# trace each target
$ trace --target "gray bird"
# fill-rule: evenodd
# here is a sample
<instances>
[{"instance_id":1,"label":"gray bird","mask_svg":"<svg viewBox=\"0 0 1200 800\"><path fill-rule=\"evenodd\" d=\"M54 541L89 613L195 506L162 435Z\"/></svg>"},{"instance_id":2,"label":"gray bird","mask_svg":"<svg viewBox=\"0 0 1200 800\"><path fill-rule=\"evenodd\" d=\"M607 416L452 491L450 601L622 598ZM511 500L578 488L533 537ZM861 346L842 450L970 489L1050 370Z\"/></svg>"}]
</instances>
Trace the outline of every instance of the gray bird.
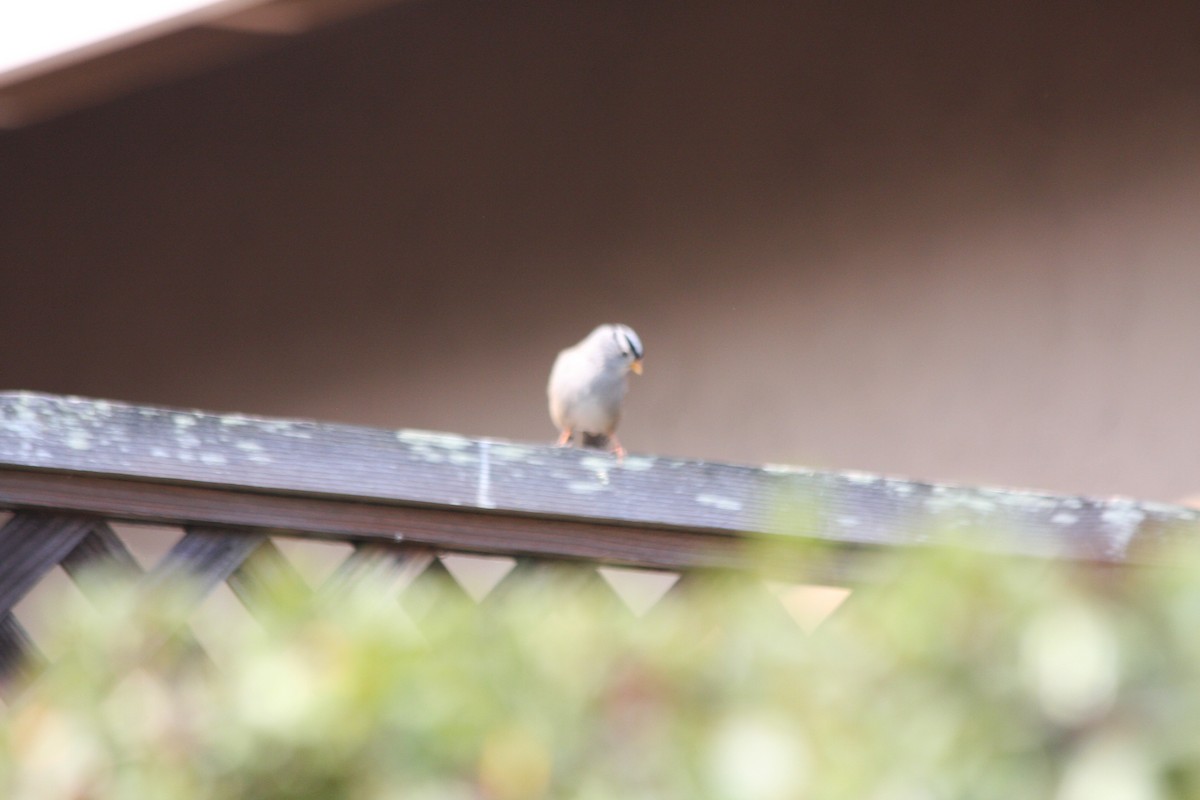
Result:
<instances>
[{"instance_id":1,"label":"gray bird","mask_svg":"<svg viewBox=\"0 0 1200 800\"><path fill-rule=\"evenodd\" d=\"M641 375L644 350L640 339L630 327L622 324L602 324L580 342L559 352L552 368L547 389L551 419L561 432L557 444L564 447L576 437L582 446L606 447L620 458L626 453L615 435L627 386L627 376L630 371Z\"/></svg>"}]
</instances>

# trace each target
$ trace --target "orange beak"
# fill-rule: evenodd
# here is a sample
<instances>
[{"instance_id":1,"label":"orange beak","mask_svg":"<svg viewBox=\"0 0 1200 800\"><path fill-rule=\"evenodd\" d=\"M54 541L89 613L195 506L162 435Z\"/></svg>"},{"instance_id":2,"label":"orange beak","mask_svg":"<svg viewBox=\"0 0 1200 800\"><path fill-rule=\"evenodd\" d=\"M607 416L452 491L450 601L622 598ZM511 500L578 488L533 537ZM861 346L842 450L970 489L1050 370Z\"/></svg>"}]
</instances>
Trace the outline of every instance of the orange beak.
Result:
<instances>
[{"instance_id":1,"label":"orange beak","mask_svg":"<svg viewBox=\"0 0 1200 800\"><path fill-rule=\"evenodd\" d=\"M641 375L643 372L643 363L641 359L633 361L630 367L631 371L632 371L636 374Z\"/></svg>"}]
</instances>

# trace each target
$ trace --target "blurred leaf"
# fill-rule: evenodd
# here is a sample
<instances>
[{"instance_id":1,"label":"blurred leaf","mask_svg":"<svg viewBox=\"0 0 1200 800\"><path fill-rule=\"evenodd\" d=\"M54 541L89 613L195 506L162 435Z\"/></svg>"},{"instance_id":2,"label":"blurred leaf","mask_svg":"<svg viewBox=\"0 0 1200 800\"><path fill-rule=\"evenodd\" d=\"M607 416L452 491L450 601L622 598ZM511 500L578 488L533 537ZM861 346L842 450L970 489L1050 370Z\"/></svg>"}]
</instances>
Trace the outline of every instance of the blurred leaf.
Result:
<instances>
[{"instance_id":1,"label":"blurred leaf","mask_svg":"<svg viewBox=\"0 0 1200 800\"><path fill-rule=\"evenodd\" d=\"M307 592L280 592L254 599L255 619L231 618L221 632L219 670L195 654L187 586L150 596L112 576L91 576L93 604L64 600L57 618L60 657L3 716L0 726L0 796L8 798L174 798L522 799L631 797L730 800L878 800L1035 798L1136 800L1197 797L1200 786L1200 561L1187 549L1168 568L1130 572L944 548L918 548L866 564L875 581L858 586L839 610L807 634L781 602L808 596L804 588L768 586L760 575L717 571L687 575L656 607L635 618L596 576L580 569L535 569L528 580L515 577L477 607L439 573L414 583L397 601L393 588L367 579L334 599ZM815 547L805 558L828 564L828 548Z\"/></svg>"}]
</instances>

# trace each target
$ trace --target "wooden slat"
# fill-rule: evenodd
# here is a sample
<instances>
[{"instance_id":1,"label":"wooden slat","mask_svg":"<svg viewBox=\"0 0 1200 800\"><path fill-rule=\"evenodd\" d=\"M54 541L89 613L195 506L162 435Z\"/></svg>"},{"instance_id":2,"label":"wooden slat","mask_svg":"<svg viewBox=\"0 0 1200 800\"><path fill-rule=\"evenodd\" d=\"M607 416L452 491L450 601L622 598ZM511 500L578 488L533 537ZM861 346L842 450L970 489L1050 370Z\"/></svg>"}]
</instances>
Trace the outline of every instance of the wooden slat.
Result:
<instances>
[{"instance_id":1,"label":"wooden slat","mask_svg":"<svg viewBox=\"0 0 1200 800\"><path fill-rule=\"evenodd\" d=\"M610 584L597 572L594 565L526 558L518 559L516 565L501 580L483 600L488 603L502 602L514 591L529 592L544 587L552 591L555 598L566 594L586 595L611 609L632 613Z\"/></svg>"},{"instance_id":2,"label":"wooden slat","mask_svg":"<svg viewBox=\"0 0 1200 800\"><path fill-rule=\"evenodd\" d=\"M358 542L352 553L345 559L320 588L325 596L338 596L365 580L389 584L397 594L430 565L433 559L432 553L424 548L415 549L396 545Z\"/></svg>"},{"instance_id":3,"label":"wooden slat","mask_svg":"<svg viewBox=\"0 0 1200 800\"><path fill-rule=\"evenodd\" d=\"M61 562L66 569L71 558L89 539L98 538L95 532L106 527L100 522L84 518L51 516L36 514L16 514L0 531L0 603L3 609L0 619L0 688L8 698L20 692L20 687L43 667L46 660L10 609L55 566Z\"/></svg>"},{"instance_id":4,"label":"wooden slat","mask_svg":"<svg viewBox=\"0 0 1200 800\"><path fill-rule=\"evenodd\" d=\"M92 529L93 521L87 518L30 513L20 513L13 516L0 530L0 600L0 613L8 612L41 580L43 576L66 557Z\"/></svg>"},{"instance_id":5,"label":"wooden slat","mask_svg":"<svg viewBox=\"0 0 1200 800\"><path fill-rule=\"evenodd\" d=\"M20 693L21 687L44 667L46 660L11 611L0 616L0 695L7 699L11 699Z\"/></svg>"},{"instance_id":6,"label":"wooden slat","mask_svg":"<svg viewBox=\"0 0 1200 800\"><path fill-rule=\"evenodd\" d=\"M146 594L146 602L157 602L156 592L188 592L184 597L186 602L197 606L221 583L227 581L246 560L267 538L263 533L217 528L186 526L184 535L151 571L142 576L141 587ZM186 624L179 620L180 629L161 632L146 648L153 652L173 641L196 663L210 669L216 668L207 653L186 628Z\"/></svg>"},{"instance_id":7,"label":"wooden slat","mask_svg":"<svg viewBox=\"0 0 1200 800\"><path fill-rule=\"evenodd\" d=\"M189 581L199 600L208 595L215 587L229 578L266 538L264 534L211 528L187 527L183 538L178 541L161 561L144 579L144 585L151 590L162 587L171 587L182 581Z\"/></svg>"},{"instance_id":8,"label":"wooden slat","mask_svg":"<svg viewBox=\"0 0 1200 800\"><path fill-rule=\"evenodd\" d=\"M585 558L669 568L694 565L700 538L655 538L654 531L712 536L703 545L719 560L738 556L716 541L753 533L783 540L819 540L849 547L921 546L937 542L978 545L977 530L1005 534L985 546L1014 554L1115 563L1144 560L1147 546L1200 533L1200 512L1165 505L929 484L863 474L778 467L761 468L631 455L620 462L607 454L449 435L182 411L25 393L0 393L0 505L75 508L147 518L273 526L312 532L383 537L388 526L404 540L478 551ZM236 492L244 497L237 510L195 506L202 496L145 492L147 483L213 491L208 499L219 504ZM57 486L30 484L28 470L52 471L86 480ZM304 523L286 498L315 502L308 510L337 518ZM99 481L114 480L105 490L129 490L125 498L95 496ZM334 500L370 507L366 516L329 504ZM603 540L600 549L578 544L579 534ZM488 532L468 518L473 515L496 521ZM565 534L555 537L544 523L561 525ZM604 536L605 524L621 534Z\"/></svg>"},{"instance_id":9,"label":"wooden slat","mask_svg":"<svg viewBox=\"0 0 1200 800\"><path fill-rule=\"evenodd\" d=\"M401 596L401 603L406 613L415 621L420 622L434 609L450 605L456 605L462 607L473 607L476 603L438 557L431 557L428 563L411 581Z\"/></svg>"},{"instance_id":10,"label":"wooden slat","mask_svg":"<svg viewBox=\"0 0 1200 800\"><path fill-rule=\"evenodd\" d=\"M227 583L235 594L249 610L254 611L257 603L263 600L271 601L274 606L309 594L309 589L304 579L278 547L269 538L263 540L258 547L228 576Z\"/></svg>"},{"instance_id":11,"label":"wooden slat","mask_svg":"<svg viewBox=\"0 0 1200 800\"><path fill-rule=\"evenodd\" d=\"M61 562L61 566L76 583L82 585L79 580L91 570L96 570L130 576L135 576L141 573L141 569L123 543L107 523L98 520L92 527L90 531L68 555Z\"/></svg>"}]
</instances>

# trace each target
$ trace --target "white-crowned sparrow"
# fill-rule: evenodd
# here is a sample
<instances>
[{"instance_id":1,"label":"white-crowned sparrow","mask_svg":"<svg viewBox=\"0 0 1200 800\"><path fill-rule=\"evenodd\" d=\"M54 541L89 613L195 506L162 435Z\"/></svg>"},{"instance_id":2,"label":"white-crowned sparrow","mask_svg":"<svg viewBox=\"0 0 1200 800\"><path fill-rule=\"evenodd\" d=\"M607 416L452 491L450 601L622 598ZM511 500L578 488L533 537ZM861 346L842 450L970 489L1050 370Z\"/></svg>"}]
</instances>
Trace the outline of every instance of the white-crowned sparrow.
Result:
<instances>
[{"instance_id":1,"label":"white-crowned sparrow","mask_svg":"<svg viewBox=\"0 0 1200 800\"><path fill-rule=\"evenodd\" d=\"M631 371L641 375L644 350L640 339L632 329L622 324L605 324L598 327L579 343L560 352L552 368L547 389L551 419L561 431L557 444L563 447L577 437L579 445L607 448L622 458L625 452L615 435L627 386L627 375Z\"/></svg>"}]
</instances>

